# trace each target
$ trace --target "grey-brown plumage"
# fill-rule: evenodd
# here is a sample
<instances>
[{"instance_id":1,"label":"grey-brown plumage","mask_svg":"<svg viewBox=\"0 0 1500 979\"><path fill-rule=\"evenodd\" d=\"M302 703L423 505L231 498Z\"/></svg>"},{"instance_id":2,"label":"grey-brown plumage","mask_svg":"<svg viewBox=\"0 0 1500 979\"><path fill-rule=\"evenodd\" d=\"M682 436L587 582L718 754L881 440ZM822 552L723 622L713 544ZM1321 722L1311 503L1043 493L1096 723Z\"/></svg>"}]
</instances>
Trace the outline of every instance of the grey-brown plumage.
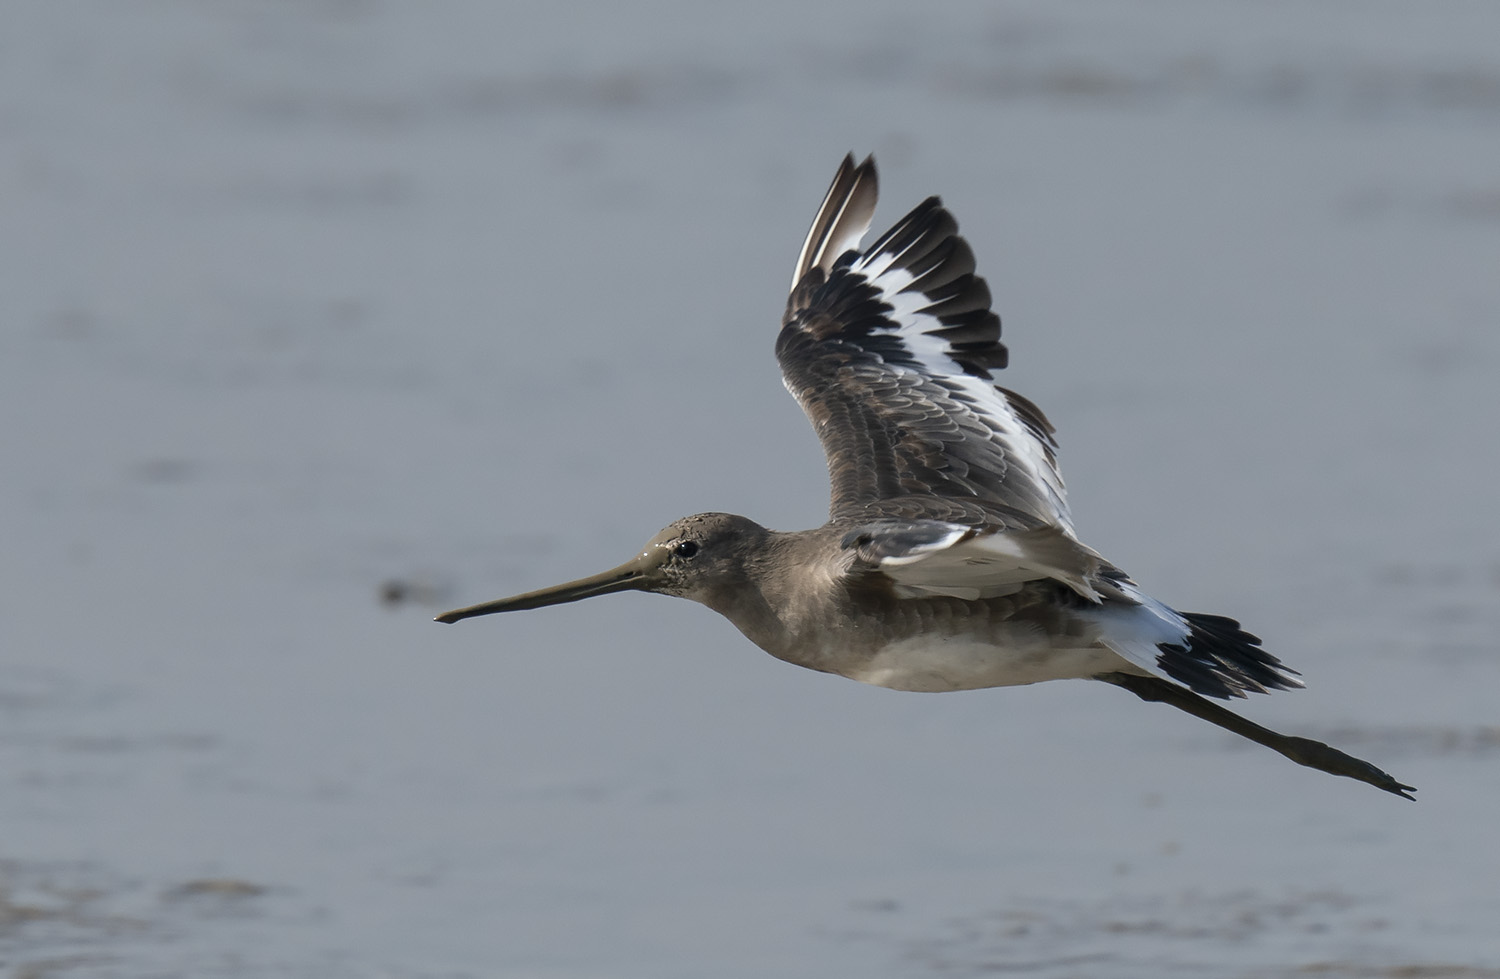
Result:
<instances>
[{"instance_id":1,"label":"grey-brown plumage","mask_svg":"<svg viewBox=\"0 0 1500 979\"><path fill-rule=\"evenodd\" d=\"M856 165L851 155L842 163L800 252L776 350L787 387L804 408L826 452L831 485L830 521L821 528L793 533L773 532L743 517L713 512L682 518L658 533L635 558L612 570L560 586L446 613L438 621L545 606L628 589L686 597L719 611L765 651L790 663L900 690L945 691L1073 678L1102 680L1186 711L1323 771L1354 778L1407 798L1413 790L1374 766L1323 744L1271 732L1203 699L1299 687L1297 676L1229 617L1175 611L1141 591L1134 581L1077 539L1057 463L1053 428L1035 404L995 383L993 373L1008 363L990 293L952 216L936 197L926 200L866 249L858 247L874 216L878 183L872 158Z\"/></svg>"}]
</instances>

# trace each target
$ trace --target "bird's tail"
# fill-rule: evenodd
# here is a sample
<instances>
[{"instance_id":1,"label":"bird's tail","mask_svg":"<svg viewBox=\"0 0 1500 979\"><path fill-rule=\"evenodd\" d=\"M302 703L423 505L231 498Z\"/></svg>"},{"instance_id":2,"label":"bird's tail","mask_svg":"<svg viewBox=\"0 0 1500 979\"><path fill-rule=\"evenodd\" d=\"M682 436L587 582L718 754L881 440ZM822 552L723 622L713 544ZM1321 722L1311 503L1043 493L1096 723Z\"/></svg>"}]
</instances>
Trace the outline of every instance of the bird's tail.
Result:
<instances>
[{"instance_id":1,"label":"bird's tail","mask_svg":"<svg viewBox=\"0 0 1500 979\"><path fill-rule=\"evenodd\" d=\"M1131 580L1122 577L1111 582L1120 594L1097 607L1093 616L1100 626L1099 641L1129 661L1151 673L1167 677L1200 694L1226 699L1244 697L1246 693L1303 687L1297 673L1261 647L1261 639L1243 630L1235 619L1217 615L1179 612L1141 592Z\"/></svg>"},{"instance_id":2,"label":"bird's tail","mask_svg":"<svg viewBox=\"0 0 1500 979\"><path fill-rule=\"evenodd\" d=\"M1199 613L1175 613L1184 620L1189 630L1180 643L1158 643L1157 666L1169 676L1198 693L1222 698L1243 697L1246 691L1263 692L1273 689L1294 689L1303 687L1296 671L1287 667L1275 656L1263 649L1259 638L1243 630L1235 619L1218 615Z\"/></svg>"}]
</instances>

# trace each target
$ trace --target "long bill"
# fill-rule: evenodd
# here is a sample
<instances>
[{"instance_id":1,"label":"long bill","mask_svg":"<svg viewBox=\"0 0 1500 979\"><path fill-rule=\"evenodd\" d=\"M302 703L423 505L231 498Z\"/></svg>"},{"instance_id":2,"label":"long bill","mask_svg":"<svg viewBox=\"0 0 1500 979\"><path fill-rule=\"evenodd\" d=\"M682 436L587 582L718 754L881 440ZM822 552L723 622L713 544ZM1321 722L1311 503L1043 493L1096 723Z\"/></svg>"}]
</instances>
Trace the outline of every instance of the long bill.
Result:
<instances>
[{"instance_id":1,"label":"long bill","mask_svg":"<svg viewBox=\"0 0 1500 979\"><path fill-rule=\"evenodd\" d=\"M435 621L451 624L467 618L502 612L532 609L577 601L595 596L630 590L646 590L653 564L647 554L643 554L615 568L596 575L514 596L446 612L436 617Z\"/></svg>"}]
</instances>

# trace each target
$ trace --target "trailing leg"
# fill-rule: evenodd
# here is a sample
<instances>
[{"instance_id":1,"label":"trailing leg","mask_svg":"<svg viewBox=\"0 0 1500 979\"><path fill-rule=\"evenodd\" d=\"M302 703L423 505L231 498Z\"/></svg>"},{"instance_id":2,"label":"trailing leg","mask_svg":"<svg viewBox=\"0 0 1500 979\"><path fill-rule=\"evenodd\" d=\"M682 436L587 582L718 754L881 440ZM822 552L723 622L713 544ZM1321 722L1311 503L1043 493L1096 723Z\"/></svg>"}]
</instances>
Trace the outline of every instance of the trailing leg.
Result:
<instances>
[{"instance_id":1,"label":"trailing leg","mask_svg":"<svg viewBox=\"0 0 1500 979\"><path fill-rule=\"evenodd\" d=\"M1355 758L1319 741L1282 735L1254 723L1165 679L1116 672L1098 675L1094 678L1125 688L1145 701L1163 702L1278 752L1299 764L1332 774L1353 778L1408 799L1414 799L1415 788L1404 784L1368 762Z\"/></svg>"}]
</instances>

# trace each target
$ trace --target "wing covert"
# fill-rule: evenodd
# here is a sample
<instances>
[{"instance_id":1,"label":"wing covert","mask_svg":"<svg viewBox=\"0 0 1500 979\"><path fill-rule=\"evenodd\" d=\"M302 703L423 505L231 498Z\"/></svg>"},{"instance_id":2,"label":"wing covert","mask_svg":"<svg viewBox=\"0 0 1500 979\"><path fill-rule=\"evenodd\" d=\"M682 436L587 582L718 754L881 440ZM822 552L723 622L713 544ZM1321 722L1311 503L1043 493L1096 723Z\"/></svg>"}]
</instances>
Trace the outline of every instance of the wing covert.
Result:
<instances>
[{"instance_id":1,"label":"wing covert","mask_svg":"<svg viewBox=\"0 0 1500 979\"><path fill-rule=\"evenodd\" d=\"M1012 594L1031 582L1049 578L1062 584L1093 604L1102 600L1093 583L1104 564L1097 554L1056 525L1017 530L1000 525L973 525L926 519L909 521L882 519L851 528L841 539L841 546L854 551L858 562L887 576L899 598L945 595L972 601Z\"/></svg>"}]
</instances>

